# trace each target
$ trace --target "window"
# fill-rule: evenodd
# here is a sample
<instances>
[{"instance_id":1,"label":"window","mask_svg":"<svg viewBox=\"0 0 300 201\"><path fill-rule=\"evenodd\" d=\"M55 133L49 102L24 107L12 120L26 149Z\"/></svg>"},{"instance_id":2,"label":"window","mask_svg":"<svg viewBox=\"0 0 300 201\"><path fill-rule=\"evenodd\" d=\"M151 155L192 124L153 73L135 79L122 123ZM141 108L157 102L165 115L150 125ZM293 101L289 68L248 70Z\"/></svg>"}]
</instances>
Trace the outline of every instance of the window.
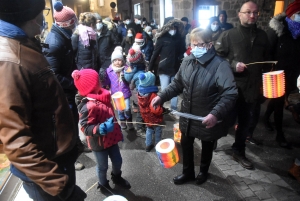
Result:
<instances>
[{"instance_id":1,"label":"window","mask_svg":"<svg viewBox=\"0 0 300 201\"><path fill-rule=\"evenodd\" d=\"M200 23L200 28L204 28L203 29L207 28L207 27L209 23L209 18L218 15L218 6L214 5L201 5L203 6L199 6L198 15L199 25Z\"/></svg>"},{"instance_id":2,"label":"window","mask_svg":"<svg viewBox=\"0 0 300 201\"><path fill-rule=\"evenodd\" d=\"M136 4L134 4L134 15L141 15L141 12L140 3Z\"/></svg>"}]
</instances>

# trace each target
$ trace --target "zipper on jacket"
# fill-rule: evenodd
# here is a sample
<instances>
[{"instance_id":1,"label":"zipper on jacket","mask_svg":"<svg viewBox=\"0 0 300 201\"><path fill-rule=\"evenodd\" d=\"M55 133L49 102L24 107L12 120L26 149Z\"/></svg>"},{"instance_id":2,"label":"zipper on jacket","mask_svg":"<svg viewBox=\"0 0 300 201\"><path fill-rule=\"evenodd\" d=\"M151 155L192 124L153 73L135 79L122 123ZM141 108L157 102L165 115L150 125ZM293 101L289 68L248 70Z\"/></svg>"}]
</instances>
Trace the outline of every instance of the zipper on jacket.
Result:
<instances>
[{"instance_id":1,"label":"zipper on jacket","mask_svg":"<svg viewBox=\"0 0 300 201\"><path fill-rule=\"evenodd\" d=\"M55 114L53 114L52 117L52 127L53 125L52 131L52 135L54 139L54 150L56 153L57 149L57 143L56 145L57 141L56 130L56 125Z\"/></svg>"},{"instance_id":2,"label":"zipper on jacket","mask_svg":"<svg viewBox=\"0 0 300 201\"><path fill-rule=\"evenodd\" d=\"M159 63L160 63L166 60L167 58L166 56L166 58L160 61Z\"/></svg>"}]
</instances>

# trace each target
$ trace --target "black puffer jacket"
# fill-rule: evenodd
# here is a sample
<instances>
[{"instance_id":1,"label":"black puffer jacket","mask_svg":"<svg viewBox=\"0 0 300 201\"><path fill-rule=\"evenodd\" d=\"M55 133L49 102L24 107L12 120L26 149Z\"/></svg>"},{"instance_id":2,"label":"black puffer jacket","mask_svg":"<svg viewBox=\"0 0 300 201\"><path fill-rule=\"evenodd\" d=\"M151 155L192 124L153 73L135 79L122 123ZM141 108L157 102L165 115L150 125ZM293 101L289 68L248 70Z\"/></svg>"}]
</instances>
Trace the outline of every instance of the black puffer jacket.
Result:
<instances>
[{"instance_id":1,"label":"black puffer jacket","mask_svg":"<svg viewBox=\"0 0 300 201\"><path fill-rule=\"evenodd\" d=\"M160 59L158 69L158 74L165 74L170 76L174 76L177 72L179 68L181 60L185 51L185 42L182 34L184 29L183 25L181 21L176 19L172 19L168 23L158 30L155 37L157 38L152 56L149 65L149 71L153 71L155 63L159 55ZM171 36L168 32L173 26L177 26L177 31L175 35Z\"/></svg>"},{"instance_id":2,"label":"black puffer jacket","mask_svg":"<svg viewBox=\"0 0 300 201\"><path fill-rule=\"evenodd\" d=\"M276 70L285 70L286 86L286 92L288 93L293 90L297 89L297 78L300 73L300 58L299 54L300 50L300 36L296 39L293 38L291 33L288 28L287 22L285 21L286 15L284 12L272 18L269 24L269 30L268 28L267 33L271 46L271 59L279 62L275 65Z\"/></svg>"},{"instance_id":3,"label":"black puffer jacket","mask_svg":"<svg viewBox=\"0 0 300 201\"><path fill-rule=\"evenodd\" d=\"M216 116L218 120L222 120L222 122L217 124L213 127L208 129L199 121L180 117L180 129L183 134L201 139L207 141L215 140L227 135L228 128L229 128L228 119L234 107L238 94L232 71L231 71L229 63L216 55L213 46L208 52L199 59L196 59L192 54L184 59L179 70L174 79L165 90L158 94L161 98L163 102L167 101L183 92L183 99L181 103L181 112L204 117L210 114Z\"/></svg>"},{"instance_id":4,"label":"black puffer jacket","mask_svg":"<svg viewBox=\"0 0 300 201\"><path fill-rule=\"evenodd\" d=\"M103 24L103 27L101 32L100 35L97 35L97 42L98 52L98 56L97 63L98 61L98 66L102 68L108 68L111 63L111 55L114 50L115 44L114 46L114 41L112 40L111 31L110 32L105 24Z\"/></svg>"},{"instance_id":5,"label":"black puffer jacket","mask_svg":"<svg viewBox=\"0 0 300 201\"><path fill-rule=\"evenodd\" d=\"M79 40L79 35L78 30L75 30L75 31L72 36L72 43L73 49L75 53L76 57L75 59L77 67L79 70L83 68L85 69L87 68L94 69L98 72L99 68L97 65L97 45L95 40L90 40L90 46L86 46L86 48Z\"/></svg>"},{"instance_id":6,"label":"black puffer jacket","mask_svg":"<svg viewBox=\"0 0 300 201\"><path fill-rule=\"evenodd\" d=\"M43 53L45 57L50 65L52 70L55 74L65 93L68 99L68 103L73 103L74 99L77 89L75 88L73 79L70 74L76 69L76 66L74 58L74 53L72 47L71 40L70 36L66 33L60 28L53 24L51 30L47 36L45 43L49 45L49 48L43 48Z\"/></svg>"},{"instance_id":7,"label":"black puffer jacket","mask_svg":"<svg viewBox=\"0 0 300 201\"><path fill-rule=\"evenodd\" d=\"M247 69L240 73L236 72L236 66L238 62L242 62L245 64L256 62L269 61L269 44L267 34L262 30L255 27L245 27L239 24L238 26L222 33L215 44L215 47L218 54L226 58L231 65L239 91L239 97L244 99L248 103L252 103L257 101L261 98L260 91L262 84L262 73L269 70L271 66L270 64L257 64L249 65Z\"/></svg>"}]
</instances>

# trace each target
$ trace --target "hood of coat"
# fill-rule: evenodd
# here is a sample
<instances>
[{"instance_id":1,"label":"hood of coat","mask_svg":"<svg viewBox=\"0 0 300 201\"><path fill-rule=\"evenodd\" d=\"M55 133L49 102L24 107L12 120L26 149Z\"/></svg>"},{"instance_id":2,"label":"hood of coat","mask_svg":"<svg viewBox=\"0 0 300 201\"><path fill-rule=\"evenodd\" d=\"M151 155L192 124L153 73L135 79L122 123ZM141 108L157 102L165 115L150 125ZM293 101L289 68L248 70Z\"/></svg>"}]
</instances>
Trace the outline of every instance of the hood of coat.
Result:
<instances>
[{"instance_id":1,"label":"hood of coat","mask_svg":"<svg viewBox=\"0 0 300 201\"><path fill-rule=\"evenodd\" d=\"M168 33L168 31L170 31L173 26L176 26L177 28L177 30L180 34L182 37L184 34L184 26L181 20L177 19L173 19L173 20L168 21L164 26L156 31L155 39L156 38L158 38L162 36L166 33Z\"/></svg>"},{"instance_id":2,"label":"hood of coat","mask_svg":"<svg viewBox=\"0 0 300 201\"><path fill-rule=\"evenodd\" d=\"M269 23L269 27L275 31L279 38L281 36L285 33L286 25L285 19L286 17L286 13L284 12L282 13L281 13L275 16L271 19Z\"/></svg>"},{"instance_id":3,"label":"hood of coat","mask_svg":"<svg viewBox=\"0 0 300 201\"><path fill-rule=\"evenodd\" d=\"M113 24L111 22L104 20L102 20L102 23L106 24L108 29L108 30L112 30L113 28Z\"/></svg>"}]
</instances>

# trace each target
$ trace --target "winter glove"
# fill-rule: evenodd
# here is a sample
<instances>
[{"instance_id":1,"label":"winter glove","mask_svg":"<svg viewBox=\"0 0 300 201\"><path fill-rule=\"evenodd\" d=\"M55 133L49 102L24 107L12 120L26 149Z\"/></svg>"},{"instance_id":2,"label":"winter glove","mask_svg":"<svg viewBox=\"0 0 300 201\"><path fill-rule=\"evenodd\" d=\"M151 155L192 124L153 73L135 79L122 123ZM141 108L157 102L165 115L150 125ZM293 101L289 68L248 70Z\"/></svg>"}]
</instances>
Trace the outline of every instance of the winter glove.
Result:
<instances>
[{"instance_id":1,"label":"winter glove","mask_svg":"<svg viewBox=\"0 0 300 201\"><path fill-rule=\"evenodd\" d=\"M124 73L122 71L120 75L122 81L124 81L122 82L128 85L129 84L126 80L124 76Z\"/></svg>"},{"instance_id":2,"label":"winter glove","mask_svg":"<svg viewBox=\"0 0 300 201\"><path fill-rule=\"evenodd\" d=\"M108 134L108 133L113 131L114 127L114 117L110 117L112 118L107 119L105 122L101 123L99 127L99 131L100 135L104 135Z\"/></svg>"}]
</instances>

